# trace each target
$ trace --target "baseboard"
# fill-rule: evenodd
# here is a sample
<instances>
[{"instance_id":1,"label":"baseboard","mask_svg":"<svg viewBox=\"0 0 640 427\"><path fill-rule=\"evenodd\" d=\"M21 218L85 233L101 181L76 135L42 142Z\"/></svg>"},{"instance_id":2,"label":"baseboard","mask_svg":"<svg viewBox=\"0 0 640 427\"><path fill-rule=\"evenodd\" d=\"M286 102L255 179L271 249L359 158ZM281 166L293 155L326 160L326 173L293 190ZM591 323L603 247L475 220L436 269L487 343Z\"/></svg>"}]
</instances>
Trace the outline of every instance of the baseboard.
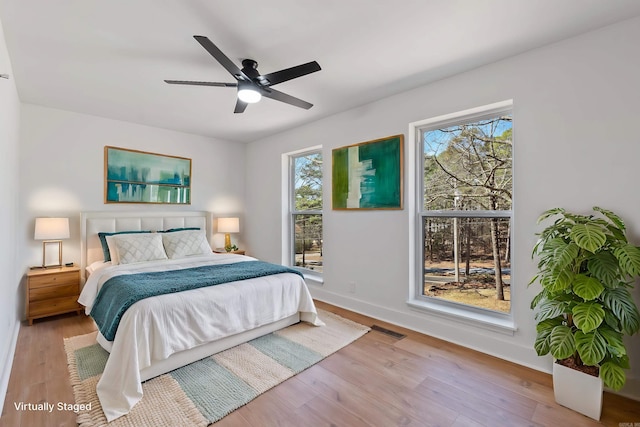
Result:
<instances>
[{"instance_id":1,"label":"baseboard","mask_svg":"<svg viewBox=\"0 0 640 427\"><path fill-rule=\"evenodd\" d=\"M0 414L2 413L5 401L14 358L20 327L20 321L15 321L14 328L7 351L3 356L2 363L2 375L0 378Z\"/></svg>"},{"instance_id":2,"label":"baseboard","mask_svg":"<svg viewBox=\"0 0 640 427\"><path fill-rule=\"evenodd\" d=\"M640 401L640 379L635 378L631 377L627 373L627 378L626 383L622 390L618 392L608 389L606 390L616 394L623 396L633 400Z\"/></svg>"},{"instance_id":3,"label":"baseboard","mask_svg":"<svg viewBox=\"0 0 640 427\"><path fill-rule=\"evenodd\" d=\"M437 331L418 326L418 324L424 322L424 318L420 318L416 323L416 317L412 314L398 311L370 303L354 298L315 287L310 287L311 294L314 299L360 314L393 324L427 335L487 354L520 365L551 375L552 361L551 356L543 357L537 357L531 348L518 345L513 346L513 354L507 354L479 345L452 338L444 333L445 329ZM617 392L607 388L606 391L640 402L640 378L630 377L628 371L627 382L623 390ZM438 318L432 318L431 323L440 321ZM454 325L447 325L447 327L454 328L459 327Z\"/></svg>"},{"instance_id":4,"label":"baseboard","mask_svg":"<svg viewBox=\"0 0 640 427\"><path fill-rule=\"evenodd\" d=\"M546 358L537 357L533 348L519 344L513 344L509 346L508 351L498 351L497 349L500 345L504 345L504 339L493 337L489 334L480 334L476 332L469 332L465 325L449 322L436 316L404 312L381 306L315 287L310 287L312 297L324 302L361 314L455 344L539 371L550 374L552 365L550 357Z\"/></svg>"}]
</instances>

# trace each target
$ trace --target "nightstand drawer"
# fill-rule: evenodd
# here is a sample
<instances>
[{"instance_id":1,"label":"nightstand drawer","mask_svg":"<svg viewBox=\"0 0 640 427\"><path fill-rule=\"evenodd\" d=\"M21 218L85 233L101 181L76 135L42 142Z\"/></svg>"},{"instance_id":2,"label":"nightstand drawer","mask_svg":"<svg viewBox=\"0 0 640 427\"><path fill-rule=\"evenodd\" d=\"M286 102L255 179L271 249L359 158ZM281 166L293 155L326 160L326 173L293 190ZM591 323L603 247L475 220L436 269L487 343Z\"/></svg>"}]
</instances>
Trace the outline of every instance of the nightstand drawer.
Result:
<instances>
[{"instance_id":1,"label":"nightstand drawer","mask_svg":"<svg viewBox=\"0 0 640 427\"><path fill-rule=\"evenodd\" d=\"M36 317L43 315L49 315L71 311L75 309L80 309L81 307L77 301L77 296L73 296L69 297L64 297L46 300L47 301L38 301L30 303L29 312L29 316Z\"/></svg>"},{"instance_id":2,"label":"nightstand drawer","mask_svg":"<svg viewBox=\"0 0 640 427\"><path fill-rule=\"evenodd\" d=\"M30 277L29 282L30 289L49 286L54 286L72 284L79 284L79 275L78 271L72 271L70 272L59 273L53 274L46 274Z\"/></svg>"},{"instance_id":3,"label":"nightstand drawer","mask_svg":"<svg viewBox=\"0 0 640 427\"><path fill-rule=\"evenodd\" d=\"M47 269L32 269L27 272L27 279L25 309L27 320L31 326L34 319L76 311L79 315L82 310L82 306L77 302L80 292L80 269L76 266L63 267Z\"/></svg>"},{"instance_id":4,"label":"nightstand drawer","mask_svg":"<svg viewBox=\"0 0 640 427\"><path fill-rule=\"evenodd\" d=\"M76 283L72 284L52 286L43 287L31 289L29 293L29 298L31 302L37 301L68 296L78 296L79 292L79 287L76 280Z\"/></svg>"}]
</instances>

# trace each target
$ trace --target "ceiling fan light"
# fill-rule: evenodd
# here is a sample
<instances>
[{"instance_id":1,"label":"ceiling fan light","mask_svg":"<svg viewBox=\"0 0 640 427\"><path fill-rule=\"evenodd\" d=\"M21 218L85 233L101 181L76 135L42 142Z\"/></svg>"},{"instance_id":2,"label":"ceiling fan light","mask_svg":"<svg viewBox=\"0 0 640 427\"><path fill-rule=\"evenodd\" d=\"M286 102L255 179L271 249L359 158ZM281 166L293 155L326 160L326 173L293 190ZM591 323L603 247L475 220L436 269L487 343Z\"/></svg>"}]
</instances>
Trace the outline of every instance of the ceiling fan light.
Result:
<instances>
[{"instance_id":1,"label":"ceiling fan light","mask_svg":"<svg viewBox=\"0 0 640 427\"><path fill-rule=\"evenodd\" d=\"M253 89L249 88L244 88L239 90L238 89L237 95L240 100L247 103L255 103L259 102L262 96L259 92Z\"/></svg>"}]
</instances>

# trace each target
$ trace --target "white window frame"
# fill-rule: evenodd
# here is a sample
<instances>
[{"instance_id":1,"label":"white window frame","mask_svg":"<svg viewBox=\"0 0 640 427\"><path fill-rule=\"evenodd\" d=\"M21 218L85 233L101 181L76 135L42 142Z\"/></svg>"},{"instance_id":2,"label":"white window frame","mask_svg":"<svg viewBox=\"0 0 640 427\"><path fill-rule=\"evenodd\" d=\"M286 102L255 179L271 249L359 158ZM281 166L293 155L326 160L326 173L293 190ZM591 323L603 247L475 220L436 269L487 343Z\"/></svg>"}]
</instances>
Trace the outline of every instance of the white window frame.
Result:
<instances>
[{"instance_id":1,"label":"white window frame","mask_svg":"<svg viewBox=\"0 0 640 427\"><path fill-rule=\"evenodd\" d=\"M450 211L425 211L423 201L424 184L423 171L423 146L421 136L423 131L447 127L466 122L472 122L506 113L513 114L513 99L491 104L415 122L409 124L408 176L413 177L408 184L409 233L409 296L407 304L412 309L440 317L510 335L517 330L512 309L509 313L503 313L448 301L423 295L423 259L424 243L422 239L423 218L427 216L432 217L496 217L509 217L513 224L514 205L510 211L480 211L475 213ZM515 287L511 282L512 302ZM513 261L511 267L513 273Z\"/></svg>"},{"instance_id":2,"label":"white window frame","mask_svg":"<svg viewBox=\"0 0 640 427\"><path fill-rule=\"evenodd\" d=\"M309 210L301 211L295 210L294 198L295 194L295 158L302 157L311 154L318 153L323 154L321 144L303 149L282 154L282 180L283 184L282 193L282 264L293 268L300 271L304 277L314 283L323 284L323 274L317 271L295 266L294 220L293 219L294 215L305 214L314 214L323 216L323 210ZM323 206L324 204L324 164L323 166Z\"/></svg>"}]
</instances>

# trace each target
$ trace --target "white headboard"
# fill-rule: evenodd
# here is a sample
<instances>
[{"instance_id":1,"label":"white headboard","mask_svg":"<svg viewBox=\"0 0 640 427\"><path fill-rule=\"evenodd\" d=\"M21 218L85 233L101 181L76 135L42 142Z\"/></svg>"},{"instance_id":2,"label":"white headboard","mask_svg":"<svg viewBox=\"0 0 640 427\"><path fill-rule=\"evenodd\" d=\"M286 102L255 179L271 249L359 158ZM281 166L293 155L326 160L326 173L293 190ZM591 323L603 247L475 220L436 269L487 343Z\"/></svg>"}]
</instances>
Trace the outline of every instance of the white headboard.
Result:
<instances>
[{"instance_id":1,"label":"white headboard","mask_svg":"<svg viewBox=\"0 0 640 427\"><path fill-rule=\"evenodd\" d=\"M156 231L186 227L198 227L206 231L207 240L211 238L212 213L201 211L152 212L138 211L117 212L110 211L106 212L81 212L81 277L85 278L85 268L93 262L103 259L102 247L98 236L98 232L113 232L135 230L147 230Z\"/></svg>"}]
</instances>

